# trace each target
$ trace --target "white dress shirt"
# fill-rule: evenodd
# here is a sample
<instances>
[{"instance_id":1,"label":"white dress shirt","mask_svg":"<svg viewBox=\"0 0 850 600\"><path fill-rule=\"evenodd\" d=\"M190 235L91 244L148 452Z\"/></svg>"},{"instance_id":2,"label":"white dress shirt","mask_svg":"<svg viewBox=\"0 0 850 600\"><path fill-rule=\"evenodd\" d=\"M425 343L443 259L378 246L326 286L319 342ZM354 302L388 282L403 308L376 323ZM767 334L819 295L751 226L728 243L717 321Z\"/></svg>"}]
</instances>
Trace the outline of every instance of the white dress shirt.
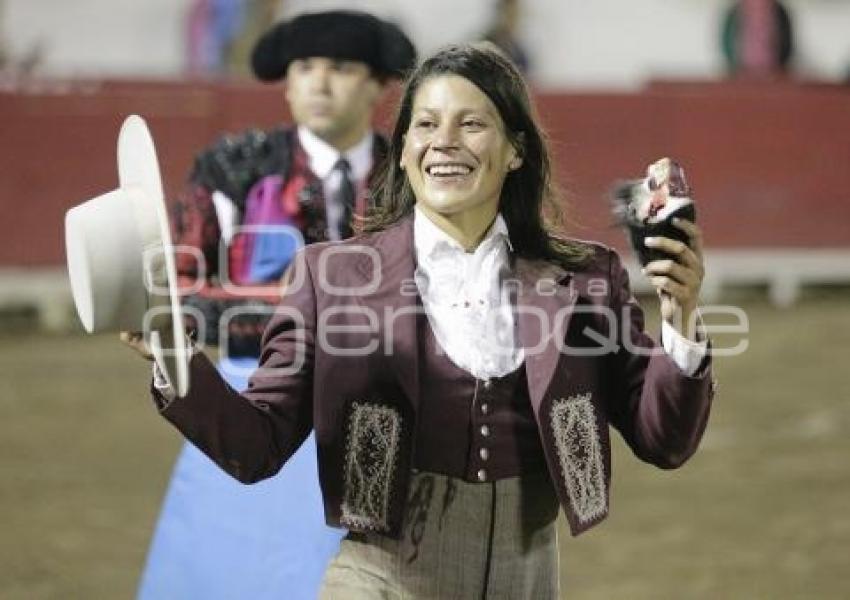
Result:
<instances>
[{"instance_id":1,"label":"white dress shirt","mask_svg":"<svg viewBox=\"0 0 850 600\"><path fill-rule=\"evenodd\" d=\"M374 136L371 131L360 141L343 154L303 126L298 126L297 131L299 142L307 155L309 168L322 182L330 240L340 240L339 229L340 221L343 215L344 208L335 201L341 181L340 171L333 169L340 158L346 158L351 168L351 177L356 189L362 189L372 168Z\"/></svg>"},{"instance_id":2,"label":"white dress shirt","mask_svg":"<svg viewBox=\"0 0 850 600\"><path fill-rule=\"evenodd\" d=\"M466 252L460 244L437 226L417 206L414 211L414 244L417 264L414 277L427 317L440 347L455 364L480 379L500 377L513 371L524 361L524 353L515 340L513 305L504 282L509 273L509 253L512 249L505 220L498 215L480 243L473 252Z\"/></svg>"}]
</instances>

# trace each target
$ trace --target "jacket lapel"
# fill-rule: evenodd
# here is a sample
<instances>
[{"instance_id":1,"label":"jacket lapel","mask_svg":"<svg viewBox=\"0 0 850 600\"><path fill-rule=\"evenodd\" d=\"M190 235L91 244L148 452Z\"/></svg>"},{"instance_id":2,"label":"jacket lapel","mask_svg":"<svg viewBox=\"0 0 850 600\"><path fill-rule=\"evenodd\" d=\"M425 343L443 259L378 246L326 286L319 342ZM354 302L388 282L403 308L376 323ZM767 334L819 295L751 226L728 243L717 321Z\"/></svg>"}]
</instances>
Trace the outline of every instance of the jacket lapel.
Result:
<instances>
[{"instance_id":1,"label":"jacket lapel","mask_svg":"<svg viewBox=\"0 0 850 600\"><path fill-rule=\"evenodd\" d=\"M418 405L419 393L419 382L417 330L417 315L419 311L418 294L414 279L413 219L409 217L376 236L374 247L375 253L365 252L355 266L366 282L372 282L375 290L361 301L375 311L381 324L380 344L388 362L389 372L393 373L414 408Z\"/></svg>"},{"instance_id":2,"label":"jacket lapel","mask_svg":"<svg viewBox=\"0 0 850 600\"><path fill-rule=\"evenodd\" d=\"M572 274L561 267L544 261L519 258L515 260L514 273L521 284L517 300L517 322L519 343L526 353L525 361L529 393L533 409L537 412L555 371L578 295L572 284Z\"/></svg>"}]
</instances>

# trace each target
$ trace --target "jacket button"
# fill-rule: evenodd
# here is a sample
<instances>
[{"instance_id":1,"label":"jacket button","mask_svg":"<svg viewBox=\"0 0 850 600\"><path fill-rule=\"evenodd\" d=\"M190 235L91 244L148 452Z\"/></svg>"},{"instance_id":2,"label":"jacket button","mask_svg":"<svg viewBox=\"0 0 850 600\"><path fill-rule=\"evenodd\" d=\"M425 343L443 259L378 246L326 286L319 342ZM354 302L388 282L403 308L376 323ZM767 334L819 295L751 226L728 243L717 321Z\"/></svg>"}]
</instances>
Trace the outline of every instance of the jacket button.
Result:
<instances>
[{"instance_id":1,"label":"jacket button","mask_svg":"<svg viewBox=\"0 0 850 600\"><path fill-rule=\"evenodd\" d=\"M489 411L489 406L487 403L483 403L480 407L481 413L486 415Z\"/></svg>"},{"instance_id":2,"label":"jacket button","mask_svg":"<svg viewBox=\"0 0 850 600\"><path fill-rule=\"evenodd\" d=\"M486 448L480 448L479 453L481 460L486 461L489 459L489 450Z\"/></svg>"},{"instance_id":3,"label":"jacket button","mask_svg":"<svg viewBox=\"0 0 850 600\"><path fill-rule=\"evenodd\" d=\"M480 469L477 473L477 477L480 482L482 482L486 481L487 475L486 471L484 469Z\"/></svg>"},{"instance_id":4,"label":"jacket button","mask_svg":"<svg viewBox=\"0 0 850 600\"><path fill-rule=\"evenodd\" d=\"M481 426L480 431L480 432L483 437L487 437L490 435L490 431L489 426L485 424Z\"/></svg>"},{"instance_id":5,"label":"jacket button","mask_svg":"<svg viewBox=\"0 0 850 600\"><path fill-rule=\"evenodd\" d=\"M486 391L487 390L491 389L492 385L492 381L489 379L488 379L483 382L483 387Z\"/></svg>"}]
</instances>

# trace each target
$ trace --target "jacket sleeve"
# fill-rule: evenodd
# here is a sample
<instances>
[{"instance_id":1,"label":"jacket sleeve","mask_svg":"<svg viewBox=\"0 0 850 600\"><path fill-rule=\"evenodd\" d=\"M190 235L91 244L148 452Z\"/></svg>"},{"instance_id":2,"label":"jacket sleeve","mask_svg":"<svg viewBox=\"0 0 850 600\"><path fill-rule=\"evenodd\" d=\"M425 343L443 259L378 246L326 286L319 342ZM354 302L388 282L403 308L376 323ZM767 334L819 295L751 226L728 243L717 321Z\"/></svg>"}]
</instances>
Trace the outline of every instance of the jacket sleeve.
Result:
<instances>
[{"instance_id":1,"label":"jacket sleeve","mask_svg":"<svg viewBox=\"0 0 850 600\"><path fill-rule=\"evenodd\" d=\"M692 377L685 374L666 353L644 330L644 314L631 293L628 275L615 252L610 252L611 307L618 325L618 349L612 357L613 375L610 381L614 391L608 413L612 423L638 458L662 468L675 468L681 466L696 450L706 426L713 394L711 374L711 360L708 355Z\"/></svg>"},{"instance_id":2,"label":"jacket sleeve","mask_svg":"<svg viewBox=\"0 0 850 600\"><path fill-rule=\"evenodd\" d=\"M301 445L312 429L312 399L316 301L310 272L303 250L297 257L288 273L286 290L264 334L259 368L251 377L246 391L240 394L227 385L210 361L201 353L195 354L190 363L190 389L187 395L168 402L160 411L189 440L228 473L243 483L251 483L273 476Z\"/></svg>"}]
</instances>

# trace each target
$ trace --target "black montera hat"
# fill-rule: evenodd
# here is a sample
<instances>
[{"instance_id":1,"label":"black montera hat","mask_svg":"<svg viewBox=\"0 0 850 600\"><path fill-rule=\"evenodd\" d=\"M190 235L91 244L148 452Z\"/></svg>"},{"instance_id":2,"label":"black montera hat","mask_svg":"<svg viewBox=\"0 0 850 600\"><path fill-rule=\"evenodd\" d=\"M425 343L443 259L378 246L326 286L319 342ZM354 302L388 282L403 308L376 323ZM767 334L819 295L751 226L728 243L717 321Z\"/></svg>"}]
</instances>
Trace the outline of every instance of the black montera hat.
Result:
<instances>
[{"instance_id":1,"label":"black montera hat","mask_svg":"<svg viewBox=\"0 0 850 600\"><path fill-rule=\"evenodd\" d=\"M303 14L288 21L278 23L261 37L253 49L251 60L253 71L261 81L276 81L284 78L289 65L293 60L311 57L324 57L363 62L370 66L376 77L401 77L414 65L416 54L413 44L398 26L363 12L341 10Z\"/></svg>"}]
</instances>

